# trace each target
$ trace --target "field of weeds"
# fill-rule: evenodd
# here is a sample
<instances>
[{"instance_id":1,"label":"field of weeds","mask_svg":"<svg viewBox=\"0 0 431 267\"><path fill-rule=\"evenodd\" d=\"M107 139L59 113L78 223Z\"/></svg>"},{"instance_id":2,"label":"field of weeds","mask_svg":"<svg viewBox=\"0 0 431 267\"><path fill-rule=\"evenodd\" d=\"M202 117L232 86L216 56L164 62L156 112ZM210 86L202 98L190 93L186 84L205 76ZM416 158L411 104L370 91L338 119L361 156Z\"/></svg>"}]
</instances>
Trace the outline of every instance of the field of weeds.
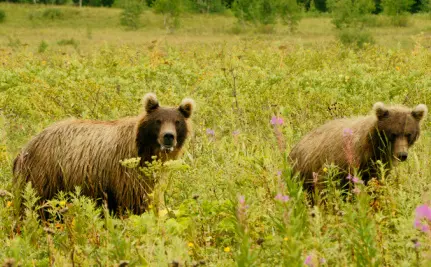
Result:
<instances>
[{"instance_id":1,"label":"field of weeds","mask_svg":"<svg viewBox=\"0 0 431 267\"><path fill-rule=\"evenodd\" d=\"M331 119L368 114L376 101L413 106L431 103L431 55L425 35L412 36L412 47L407 49L385 47L380 45L366 46L360 50L347 48L334 41L304 46L300 43L287 42L280 38L256 38L248 35L230 40L201 42L194 40L178 42L158 38L133 44L107 43L84 49L49 49L37 52L38 46L3 43L0 49L0 215L0 258L4 263L35 266L242 266L426 266L430 264L431 237L428 230L415 228L415 209L420 205L430 203L431 167L430 163L431 145L430 120L425 118L420 138L411 150L409 160L401 164L379 184L361 185L350 201L343 201L339 187L329 183L325 195L327 204L311 207L299 182L293 178L286 157L293 145L311 129ZM181 160L168 166L154 165L151 170L158 180L150 210L146 214L115 217L76 190L73 194L60 194L48 204L53 217L41 222L35 193L29 186L20 194L13 192L11 168L13 159L30 138L55 121L71 117L101 120L108 120L137 115L142 111L141 100L146 92L156 93L162 105L177 105L185 96L196 100L197 108L193 116L194 134L188 142ZM17 211L21 201L25 204L24 216ZM325 179L331 180L332 171L328 168Z\"/></svg>"}]
</instances>

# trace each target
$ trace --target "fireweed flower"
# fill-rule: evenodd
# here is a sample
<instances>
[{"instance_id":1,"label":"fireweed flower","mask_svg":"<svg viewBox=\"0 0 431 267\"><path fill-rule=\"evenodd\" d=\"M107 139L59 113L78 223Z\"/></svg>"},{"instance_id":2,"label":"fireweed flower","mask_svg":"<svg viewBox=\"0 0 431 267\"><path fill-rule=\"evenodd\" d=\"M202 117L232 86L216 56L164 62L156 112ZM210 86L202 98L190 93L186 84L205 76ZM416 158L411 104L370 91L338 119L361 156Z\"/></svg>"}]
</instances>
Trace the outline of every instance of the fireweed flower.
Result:
<instances>
[{"instance_id":1,"label":"fireweed flower","mask_svg":"<svg viewBox=\"0 0 431 267\"><path fill-rule=\"evenodd\" d=\"M351 174L349 173L347 177L345 178L348 180L352 180L352 178L353 178Z\"/></svg>"},{"instance_id":2,"label":"fireweed flower","mask_svg":"<svg viewBox=\"0 0 431 267\"><path fill-rule=\"evenodd\" d=\"M270 121L271 125L283 125L284 123L284 122L283 118L275 116L273 116Z\"/></svg>"},{"instance_id":3,"label":"fireweed flower","mask_svg":"<svg viewBox=\"0 0 431 267\"><path fill-rule=\"evenodd\" d=\"M357 183L364 184L364 182L357 177L353 177L352 180L353 183Z\"/></svg>"},{"instance_id":4,"label":"fireweed flower","mask_svg":"<svg viewBox=\"0 0 431 267\"><path fill-rule=\"evenodd\" d=\"M207 128L206 131L207 134L211 136L214 136L215 135L215 131L209 128Z\"/></svg>"},{"instance_id":5,"label":"fireweed flower","mask_svg":"<svg viewBox=\"0 0 431 267\"><path fill-rule=\"evenodd\" d=\"M312 260L312 256L310 253L306 258L304 262L304 264L310 267L314 266Z\"/></svg>"},{"instance_id":6,"label":"fireweed flower","mask_svg":"<svg viewBox=\"0 0 431 267\"><path fill-rule=\"evenodd\" d=\"M275 197L274 199L278 201L282 202L286 203L285 202L289 201L289 196L287 195L283 195L280 193L278 193Z\"/></svg>"},{"instance_id":7,"label":"fireweed flower","mask_svg":"<svg viewBox=\"0 0 431 267\"><path fill-rule=\"evenodd\" d=\"M414 222L414 227L421 230L423 232L428 232L430 231L431 215L431 207L425 204L418 206L415 211L416 214Z\"/></svg>"},{"instance_id":8,"label":"fireweed flower","mask_svg":"<svg viewBox=\"0 0 431 267\"><path fill-rule=\"evenodd\" d=\"M270 121L271 125L275 126L274 127L274 133L277 140L277 144L281 152L285 151L285 143L284 138L282 132L279 128L278 126L279 126L283 125L284 121L281 117L273 116L271 120Z\"/></svg>"}]
</instances>

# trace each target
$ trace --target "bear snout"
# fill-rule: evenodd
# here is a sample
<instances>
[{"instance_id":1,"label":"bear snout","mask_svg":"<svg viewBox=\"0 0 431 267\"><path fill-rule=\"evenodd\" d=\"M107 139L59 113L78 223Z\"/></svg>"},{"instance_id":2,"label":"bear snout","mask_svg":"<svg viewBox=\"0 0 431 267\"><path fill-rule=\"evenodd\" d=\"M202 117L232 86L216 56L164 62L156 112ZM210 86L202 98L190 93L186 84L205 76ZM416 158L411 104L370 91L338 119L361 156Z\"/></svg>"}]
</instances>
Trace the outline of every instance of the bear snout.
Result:
<instances>
[{"instance_id":1,"label":"bear snout","mask_svg":"<svg viewBox=\"0 0 431 267\"><path fill-rule=\"evenodd\" d=\"M406 152L401 152L397 153L396 157L401 161L406 161L408 157L408 153Z\"/></svg>"},{"instance_id":2,"label":"bear snout","mask_svg":"<svg viewBox=\"0 0 431 267\"><path fill-rule=\"evenodd\" d=\"M174 145L175 138L174 134L170 133L165 133L163 136L163 145L166 147L173 147Z\"/></svg>"}]
</instances>

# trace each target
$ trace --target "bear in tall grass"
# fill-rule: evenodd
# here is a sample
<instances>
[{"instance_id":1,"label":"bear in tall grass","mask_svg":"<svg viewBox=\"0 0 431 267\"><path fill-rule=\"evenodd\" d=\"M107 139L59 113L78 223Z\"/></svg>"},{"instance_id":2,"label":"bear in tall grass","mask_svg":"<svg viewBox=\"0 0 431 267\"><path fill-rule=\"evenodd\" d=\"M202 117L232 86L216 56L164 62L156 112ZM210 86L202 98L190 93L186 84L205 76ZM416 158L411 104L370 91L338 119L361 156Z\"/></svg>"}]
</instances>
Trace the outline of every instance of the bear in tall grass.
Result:
<instances>
[{"instance_id":1,"label":"bear in tall grass","mask_svg":"<svg viewBox=\"0 0 431 267\"><path fill-rule=\"evenodd\" d=\"M408 150L418 138L420 133L420 123L427 114L427 107L422 103L412 109L402 106L386 106L380 102L376 102L373 107L373 111L371 115L353 118L332 120L312 131L300 140L293 148L289 156L295 173L299 172L304 181L305 188L309 190L322 184L317 184L319 175L322 174L325 164L334 164L339 168L340 176L345 177L355 170L360 172L362 179L366 182L371 178L378 176L379 168L377 161L381 161L387 170L390 170L395 162L404 161L408 159Z\"/></svg>"},{"instance_id":2,"label":"bear in tall grass","mask_svg":"<svg viewBox=\"0 0 431 267\"><path fill-rule=\"evenodd\" d=\"M146 210L148 203L147 197L154 185L149 179L143 178L136 169L128 169L120 164L120 160L141 157L141 167L148 161L152 162L152 156L156 156L163 161L177 158L182 150L184 143L190 132L190 119L195 103L190 99L184 99L178 107L161 107L155 95L149 92L143 99L144 111L141 115L112 121L97 121L72 119L59 122L47 128L37 135L26 145L15 159L13 168L14 178L14 183L21 187L23 182L30 182L42 200L50 199L60 191L70 192L74 190L76 186L81 186L82 194L95 199L107 201L108 207L111 211L118 212L126 209L138 214Z\"/></svg>"}]
</instances>

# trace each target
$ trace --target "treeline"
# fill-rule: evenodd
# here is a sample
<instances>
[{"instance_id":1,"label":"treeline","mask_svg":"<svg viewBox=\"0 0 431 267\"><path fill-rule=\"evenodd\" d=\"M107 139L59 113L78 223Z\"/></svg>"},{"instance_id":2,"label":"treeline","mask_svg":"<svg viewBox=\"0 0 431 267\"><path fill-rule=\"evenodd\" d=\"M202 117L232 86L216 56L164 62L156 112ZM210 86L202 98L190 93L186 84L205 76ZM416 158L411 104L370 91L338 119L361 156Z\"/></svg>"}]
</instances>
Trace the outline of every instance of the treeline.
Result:
<instances>
[{"instance_id":1,"label":"treeline","mask_svg":"<svg viewBox=\"0 0 431 267\"><path fill-rule=\"evenodd\" d=\"M228 9L237 9L236 7L245 4L253 8L262 8L270 11L276 7L281 5L292 4L292 0L178 0L167 0L166 3L171 4L168 2L181 2L182 9L190 12L203 13L221 13ZM119 6L122 6L128 3L120 3L131 1L127 0L0 0L0 2L27 3L33 3L62 5L72 3L76 5L93 6L112 6L116 1ZM334 0L295 0L295 4L302 8L305 12L331 12L331 3ZM401 4L406 5L409 7L407 11L411 13L426 12L430 11L430 4L431 0L400 0ZM375 6L373 12L374 14L378 14L384 11L385 2L392 2L392 0L373 0ZM147 6L152 7L158 0L140 0ZM363 0L350 0L353 4L361 2Z\"/></svg>"}]
</instances>

